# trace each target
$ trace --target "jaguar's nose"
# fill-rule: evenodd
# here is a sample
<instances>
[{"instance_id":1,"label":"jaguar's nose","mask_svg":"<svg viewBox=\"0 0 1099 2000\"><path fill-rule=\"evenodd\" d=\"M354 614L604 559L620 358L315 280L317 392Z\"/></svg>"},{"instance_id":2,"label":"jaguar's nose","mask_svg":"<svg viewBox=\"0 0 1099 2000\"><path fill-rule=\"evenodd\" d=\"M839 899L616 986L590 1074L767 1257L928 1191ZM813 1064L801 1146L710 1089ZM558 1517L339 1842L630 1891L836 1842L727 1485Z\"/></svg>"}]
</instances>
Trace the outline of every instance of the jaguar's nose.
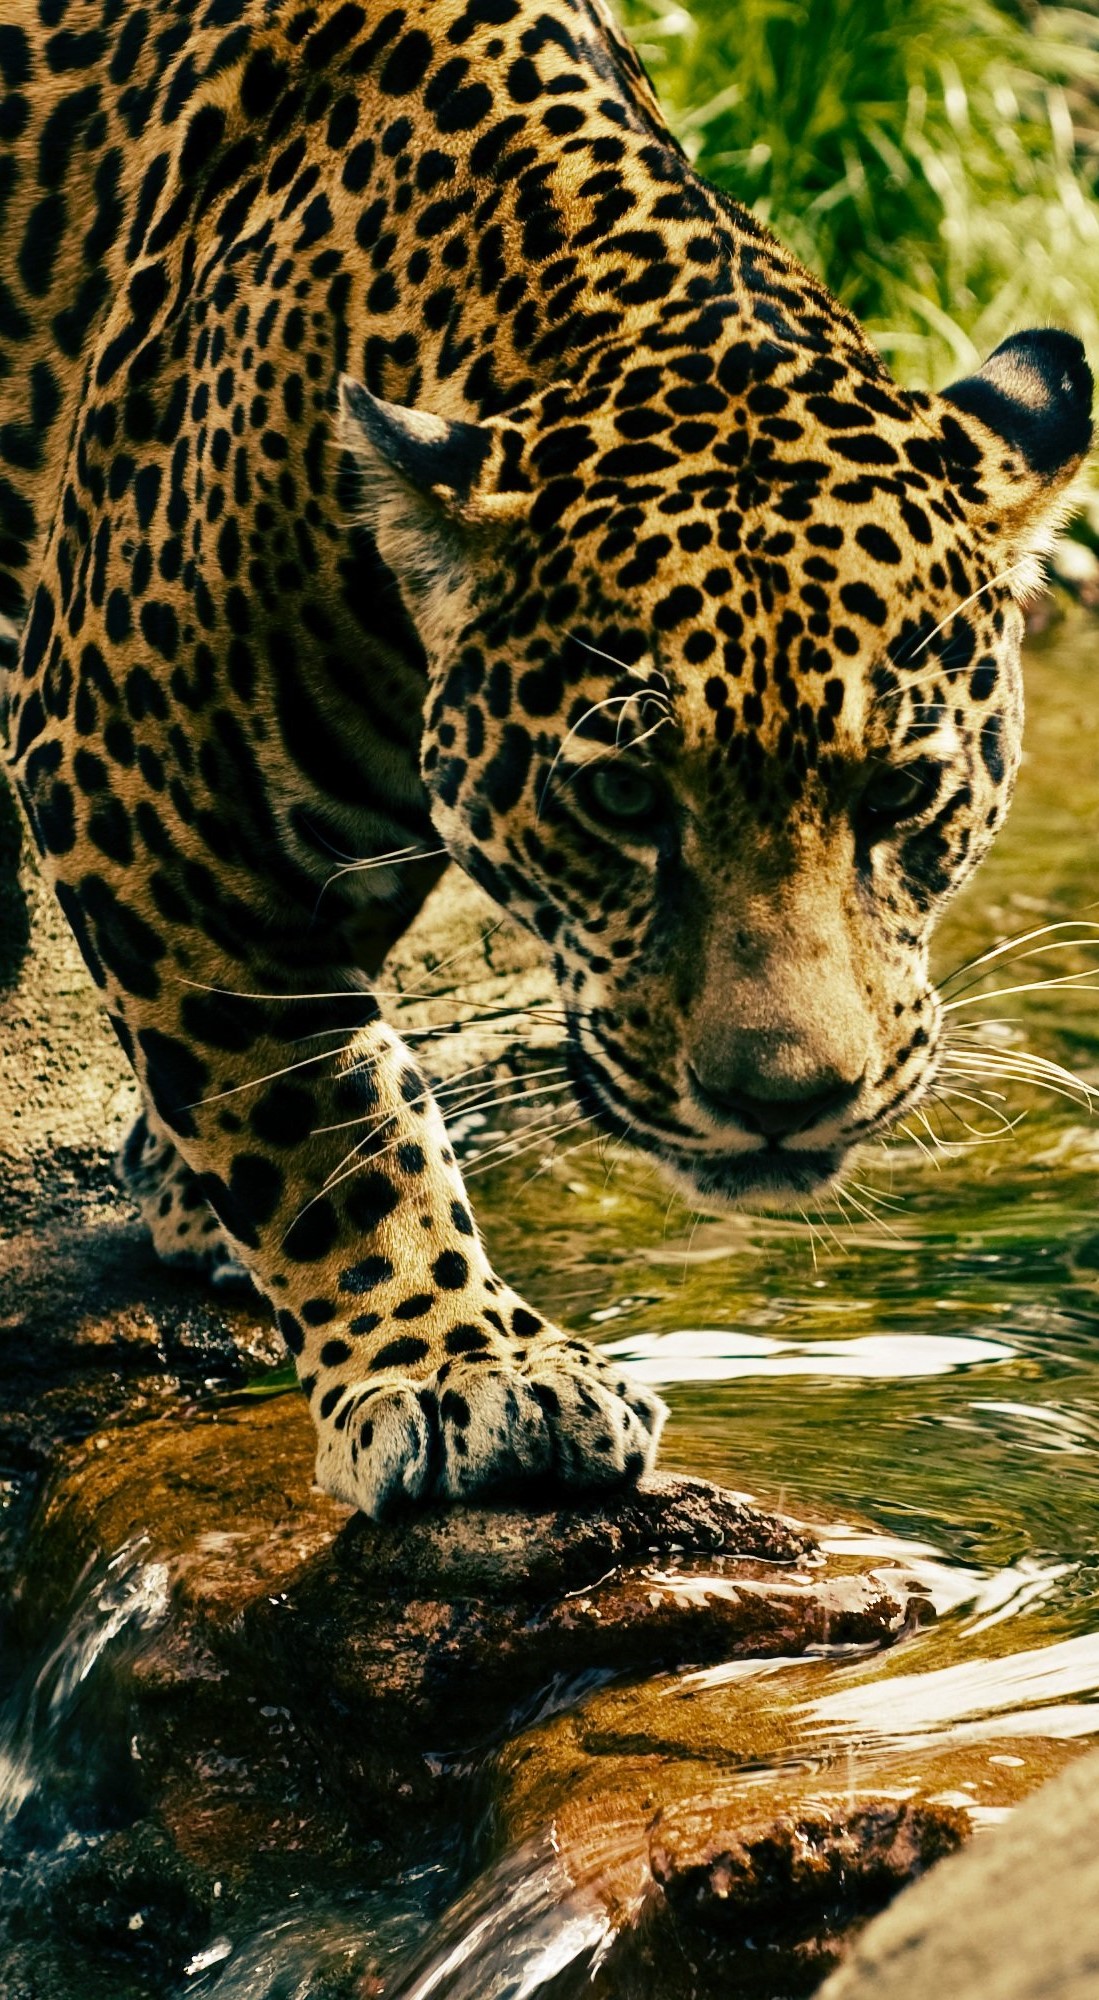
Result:
<instances>
[{"instance_id":1,"label":"jaguar's nose","mask_svg":"<svg viewBox=\"0 0 1099 2000\"><path fill-rule=\"evenodd\" d=\"M746 1131L773 1140L780 1140L809 1129L841 1114L857 1099L864 1077L849 1081L835 1077L811 1079L806 1086L789 1089L781 1095L764 1095L705 1080L691 1067L691 1084L699 1101L713 1116L734 1120Z\"/></svg>"}]
</instances>

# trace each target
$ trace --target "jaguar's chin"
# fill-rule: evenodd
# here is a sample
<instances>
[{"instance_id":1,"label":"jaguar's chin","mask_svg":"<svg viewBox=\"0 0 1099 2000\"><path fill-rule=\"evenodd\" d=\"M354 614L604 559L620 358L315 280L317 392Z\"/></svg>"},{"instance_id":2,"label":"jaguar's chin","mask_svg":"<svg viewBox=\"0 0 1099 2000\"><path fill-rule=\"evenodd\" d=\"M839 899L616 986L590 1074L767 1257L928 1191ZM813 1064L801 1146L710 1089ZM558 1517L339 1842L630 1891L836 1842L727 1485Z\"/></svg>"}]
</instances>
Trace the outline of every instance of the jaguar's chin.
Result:
<instances>
[{"instance_id":1,"label":"jaguar's chin","mask_svg":"<svg viewBox=\"0 0 1099 2000\"><path fill-rule=\"evenodd\" d=\"M847 1157L847 1148L813 1150L770 1147L732 1154L679 1155L662 1152L659 1157L664 1175L689 1207L697 1212L718 1215L740 1210L771 1212L800 1211L806 1201L818 1199L834 1183Z\"/></svg>"}]
</instances>

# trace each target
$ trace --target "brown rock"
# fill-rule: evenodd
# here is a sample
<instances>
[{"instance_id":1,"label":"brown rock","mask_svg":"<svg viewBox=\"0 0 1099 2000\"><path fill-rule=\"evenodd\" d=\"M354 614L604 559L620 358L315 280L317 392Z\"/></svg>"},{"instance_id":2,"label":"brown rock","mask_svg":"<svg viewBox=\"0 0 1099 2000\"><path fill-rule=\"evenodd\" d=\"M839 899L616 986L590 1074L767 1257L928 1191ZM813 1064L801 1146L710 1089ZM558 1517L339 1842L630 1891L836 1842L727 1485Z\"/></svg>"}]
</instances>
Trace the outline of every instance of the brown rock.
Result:
<instances>
[{"instance_id":1,"label":"brown rock","mask_svg":"<svg viewBox=\"0 0 1099 2000\"><path fill-rule=\"evenodd\" d=\"M221 1881L238 1909L263 1898L290 1864L296 1881L353 1886L422 1855L480 1799L491 1800L496 1838L512 1853L551 1831L562 1876L596 1897L608 1929L608 1962L595 1994L717 1992L774 1960L792 1993L832 1962L835 1938L959 1833L959 1815L925 1802L809 1791L779 1775L791 1738L780 1715L760 1716L752 1688L719 1670L717 1693L701 1701L682 1667L892 1645L924 1611L899 1573L859 1574L822 1560L808 1532L699 1481L665 1478L587 1509L433 1511L375 1527L309 1489L314 1437L304 1403L292 1396L248 1397L93 1433L39 1508L20 1608L24 1631L44 1641L87 1578L123 1549L135 1575L162 1565L162 1615L104 1654L94 1692L96 1720L127 1765L136 1814L164 1837L204 1911L203 1885ZM737 1772L769 1761L775 1768L765 1794L745 1791Z\"/></svg>"},{"instance_id":2,"label":"brown rock","mask_svg":"<svg viewBox=\"0 0 1099 2000\"><path fill-rule=\"evenodd\" d=\"M244 1728L246 1701L283 1709L297 1737L351 1806L395 1822L449 1792L453 1760L425 1764L425 1745L452 1753L501 1741L551 1686L751 1655L788 1655L824 1645L891 1643L906 1626L910 1599L882 1580L824 1573L807 1532L698 1481L666 1478L587 1510L551 1507L533 1515L505 1508L428 1512L382 1527L363 1522L309 1489L313 1433L298 1397L254 1399L95 1434L52 1488L36 1524L20 1614L30 1636L50 1630L85 1572L142 1537L141 1559L166 1563L172 1582L170 1618L126 1668L145 1766L184 1788L191 1743L218 1718L222 1732ZM156 1717L145 1743L143 1715Z\"/></svg>"},{"instance_id":3,"label":"brown rock","mask_svg":"<svg viewBox=\"0 0 1099 2000\"><path fill-rule=\"evenodd\" d=\"M763 1512L700 1479L659 1475L605 1503L510 1510L504 1507L433 1510L382 1526L358 1519L342 1542L341 1561L371 1592L392 1589L403 1595L479 1595L491 1598L540 1598L593 1583L613 1569L650 1554L733 1555L779 1564L794 1562L814 1551L814 1538L804 1527Z\"/></svg>"},{"instance_id":4,"label":"brown rock","mask_svg":"<svg viewBox=\"0 0 1099 2000\"><path fill-rule=\"evenodd\" d=\"M840 1929L883 1903L934 1861L959 1847L968 1829L967 1815L954 1808L887 1799L842 1811L834 1801L814 1801L811 1796L798 1808L767 1807L723 1815L694 1804L662 1812L654 1826L649 1851L653 1876L678 1918L701 1920L742 1936L778 1931L789 1942L796 1926L826 1917L829 1930Z\"/></svg>"},{"instance_id":5,"label":"brown rock","mask_svg":"<svg viewBox=\"0 0 1099 2000\"><path fill-rule=\"evenodd\" d=\"M848 1790L837 1773L799 1773L792 1727L760 1737L751 1684L731 1680L721 1692L724 1720L722 1748L705 1748L695 1733L689 1705L668 1721L670 1685L666 1678L614 1695L594 1694L578 1708L537 1727L508 1745L497 1762L497 1833L502 1848L535 1840L546 1828L569 1895L603 1910L607 1933L591 1992L600 2000L661 1993L661 2000L698 2000L698 1995L736 1993L739 2000L810 1993L835 1963L859 1928L903 1886L962 1843L969 1829L968 1815L936 1795L943 1773L934 1762L914 1797L911 1754L895 1793L886 1772L877 1774L881 1789ZM633 1733L616 1724L633 1696ZM578 1980L561 1995L589 1989Z\"/></svg>"}]
</instances>

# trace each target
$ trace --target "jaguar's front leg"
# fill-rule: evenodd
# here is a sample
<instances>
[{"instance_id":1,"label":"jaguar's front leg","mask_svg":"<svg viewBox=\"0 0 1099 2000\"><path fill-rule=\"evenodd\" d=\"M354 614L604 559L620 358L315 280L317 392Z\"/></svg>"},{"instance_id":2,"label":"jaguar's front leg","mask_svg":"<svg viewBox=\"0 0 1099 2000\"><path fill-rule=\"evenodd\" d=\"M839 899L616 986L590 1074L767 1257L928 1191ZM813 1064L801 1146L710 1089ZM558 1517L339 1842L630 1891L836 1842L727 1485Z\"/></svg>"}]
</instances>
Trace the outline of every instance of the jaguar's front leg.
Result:
<instances>
[{"instance_id":1,"label":"jaguar's front leg","mask_svg":"<svg viewBox=\"0 0 1099 2000\"><path fill-rule=\"evenodd\" d=\"M530 1483L579 1491L634 1480L652 1464L665 1412L659 1400L584 1345L547 1323L495 1275L480 1239L439 1110L399 1038L381 1021L358 1035L330 1088L340 1154L322 1181L296 1187L296 1211L281 1210L257 1278L270 1289L318 1426L317 1480L325 1490L375 1516L406 1500L455 1499Z\"/></svg>"},{"instance_id":2,"label":"jaguar's front leg","mask_svg":"<svg viewBox=\"0 0 1099 2000\"><path fill-rule=\"evenodd\" d=\"M664 1412L659 1400L593 1351L546 1322L495 1276L481 1242L438 1107L409 1053L364 993L339 992L340 976L330 973L317 984L336 991L324 999L246 1000L185 987L180 1015L129 1035L152 1102L236 1254L273 1303L319 1431L317 1478L325 1490L375 1516L402 1502L460 1498L530 1483L580 1492L634 1479L652 1464ZM189 1047L177 1039L184 1024L193 1038Z\"/></svg>"}]
</instances>

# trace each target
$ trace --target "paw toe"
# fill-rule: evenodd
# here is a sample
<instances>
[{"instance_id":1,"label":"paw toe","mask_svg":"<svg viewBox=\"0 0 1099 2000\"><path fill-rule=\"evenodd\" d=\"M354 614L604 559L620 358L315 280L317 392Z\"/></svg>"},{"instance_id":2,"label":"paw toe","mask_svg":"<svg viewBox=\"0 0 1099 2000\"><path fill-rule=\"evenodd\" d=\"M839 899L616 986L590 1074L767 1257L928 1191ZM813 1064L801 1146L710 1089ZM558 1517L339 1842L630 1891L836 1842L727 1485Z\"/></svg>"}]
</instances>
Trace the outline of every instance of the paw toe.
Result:
<instances>
[{"instance_id":1,"label":"paw toe","mask_svg":"<svg viewBox=\"0 0 1099 2000\"><path fill-rule=\"evenodd\" d=\"M607 1368L600 1357L563 1343L530 1351L522 1372L507 1359L476 1367L448 1365L424 1381L349 1386L322 1433L317 1460L317 1480L322 1489L377 1519L415 1501L460 1500L537 1486L578 1491L616 1486L638 1478L652 1466L665 1410L653 1393Z\"/></svg>"},{"instance_id":2,"label":"paw toe","mask_svg":"<svg viewBox=\"0 0 1099 2000\"><path fill-rule=\"evenodd\" d=\"M532 1359L532 1388L545 1412L554 1450L556 1476L567 1487L586 1488L620 1484L638 1478L653 1466L665 1411L663 1403L646 1389L596 1367L582 1374L572 1368L572 1356L566 1349L559 1355L551 1352Z\"/></svg>"},{"instance_id":3,"label":"paw toe","mask_svg":"<svg viewBox=\"0 0 1099 2000\"><path fill-rule=\"evenodd\" d=\"M427 1498L432 1490L438 1452L437 1429L432 1409L425 1398L412 1387L392 1386L375 1390L350 1390L331 1427L321 1437L316 1464L316 1480L323 1490L378 1520L414 1500Z\"/></svg>"},{"instance_id":4,"label":"paw toe","mask_svg":"<svg viewBox=\"0 0 1099 2000\"><path fill-rule=\"evenodd\" d=\"M544 1414L532 1384L508 1368L457 1371L451 1376L438 1401L442 1446L441 1488L447 1497L460 1498L480 1490L504 1489L542 1480L552 1471L553 1452Z\"/></svg>"}]
</instances>

